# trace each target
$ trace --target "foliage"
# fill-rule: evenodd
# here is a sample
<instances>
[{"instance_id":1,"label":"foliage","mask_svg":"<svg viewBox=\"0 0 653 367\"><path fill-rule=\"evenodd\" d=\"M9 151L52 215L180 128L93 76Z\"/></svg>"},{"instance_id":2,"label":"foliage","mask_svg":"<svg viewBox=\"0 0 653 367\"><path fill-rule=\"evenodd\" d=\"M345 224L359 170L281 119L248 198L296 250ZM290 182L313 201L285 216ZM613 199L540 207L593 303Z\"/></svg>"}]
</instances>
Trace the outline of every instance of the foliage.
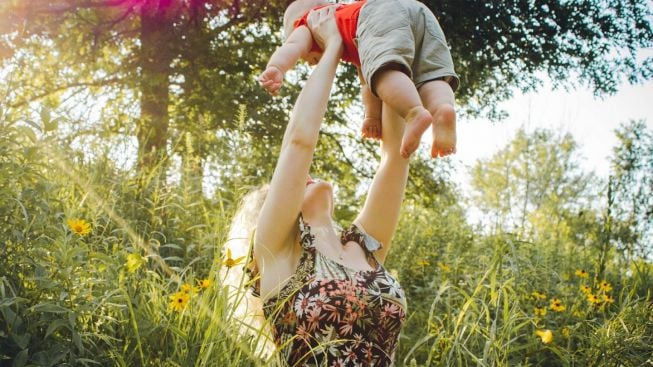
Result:
<instances>
[{"instance_id":1,"label":"foliage","mask_svg":"<svg viewBox=\"0 0 653 367\"><path fill-rule=\"evenodd\" d=\"M233 158L230 139L250 133L252 154L262 157L278 147L288 113L307 70L301 66L290 76L282 97L270 98L254 81L274 48L281 42L278 32L281 14L288 1L128 0L103 1L69 0L63 1L9 1L0 5L6 19L0 28L0 61L7 84L2 103L28 117L36 102L56 110L58 115L69 114L79 143L108 147L117 141L129 141L141 166L168 165L188 151L192 152L184 162L187 172L201 173ZM451 44L453 57L463 82L457 97L462 109L470 113L497 117L496 102L509 98L512 88L535 89L544 72L564 87L573 87L572 79L591 86L597 94L612 93L622 78L634 83L651 78L651 59L638 57L638 51L651 46L653 37L649 19L651 11L644 0L588 0L569 2L551 1L527 2L423 1L438 17ZM347 188L359 185L358 175L369 176L374 154L359 148L358 116L350 116L351 108L361 109L354 69L350 65L341 71L327 124L336 127L332 142L320 157L329 157L325 164L350 177ZM271 159L248 169L268 178L271 173ZM241 124L231 117L243 105L246 118ZM429 172L418 170L413 174L427 178ZM347 153L353 150L359 155L353 159ZM94 112L81 116L80 109ZM190 133L190 145L184 142Z\"/></svg>"},{"instance_id":2,"label":"foliage","mask_svg":"<svg viewBox=\"0 0 653 367\"><path fill-rule=\"evenodd\" d=\"M0 219L0 365L259 366L267 363L256 341L264 334L238 334L244 325L235 315L233 295L223 288L224 260L223 246L230 220L242 196L271 177L290 107L310 69L299 65L280 97L266 96L254 79L279 41L279 17L287 1L244 1L222 2L200 0L8 1L0 5ZM574 139L548 131L521 132L494 157L479 162L474 170L474 203L488 215L480 226L469 225L461 196L448 182L452 168L445 160L427 161L423 150L413 159L403 215L386 267L397 274L409 297L409 315L396 360L401 365L641 365L650 362L653 328L652 294L653 268L650 262L652 134L643 121L625 125L616 133L621 143L613 154L613 176L607 184L579 168ZM598 93L611 93L624 77L631 83L651 79L651 60L638 57L638 50L651 46L650 9L643 0L587 0L567 2L424 2L439 16L463 82L457 98L465 112L497 116L494 103L509 96L511 88L535 89L544 72L564 88L574 79ZM355 217L377 161L377 142L361 141L358 129L360 104L354 70L346 65L340 69L311 173L338 183L336 217L345 224ZM152 150L159 154L142 169Z\"/></svg>"},{"instance_id":3,"label":"foliage","mask_svg":"<svg viewBox=\"0 0 653 367\"><path fill-rule=\"evenodd\" d=\"M455 249L441 252L439 265L406 264L420 270L422 274L410 278L402 276L401 282L412 287L408 293L412 310L398 360L400 364L426 366L464 366L472 364L486 366L537 366L608 365L618 362L626 366L638 366L646 363L651 351L650 345L653 326L650 320L653 311L648 301L635 297L633 292L642 285L636 279L628 278L625 272L612 273L619 281L611 291L603 291L592 278L580 278L572 272L573 267L566 266L563 255L551 248L517 240L510 235L468 241L463 251ZM613 303L603 302L591 303L579 288L587 283L601 298L604 294L616 298ZM535 335L539 330L550 330L553 340L544 342ZM588 258L572 266L589 265ZM625 347L619 338L630 341ZM553 306L554 298L559 304L558 309Z\"/></svg>"},{"instance_id":4,"label":"foliage","mask_svg":"<svg viewBox=\"0 0 653 367\"><path fill-rule=\"evenodd\" d=\"M188 306L175 313L170 307L170 297L188 284L198 285L200 280L206 285L217 281L221 266L220 255L228 211L220 203L198 198L183 187L162 186L154 182L143 183L116 169L105 157L93 162L71 159L75 154L59 147L55 138L48 135L42 125L26 126L14 123L3 123L0 127L3 153L0 164L4 174L0 180L0 209L5 224L0 227L2 255L0 262L0 365L124 365L172 366L213 363L224 365L262 365L249 341L238 334L227 293L220 287L191 289ZM82 218L91 225L89 233L77 233L66 223L69 218Z\"/></svg>"},{"instance_id":5,"label":"foliage","mask_svg":"<svg viewBox=\"0 0 653 367\"><path fill-rule=\"evenodd\" d=\"M653 131L646 127L645 121L632 121L627 124L623 124L616 132L619 142L615 149L612 162L614 174L612 181L614 196L613 216L625 223L627 228L616 228L617 235L615 239L620 240L619 247L630 256L647 258L652 253L653 227Z\"/></svg>"},{"instance_id":6,"label":"foliage","mask_svg":"<svg viewBox=\"0 0 653 367\"><path fill-rule=\"evenodd\" d=\"M577 145L569 134L557 136L551 131L539 130L527 134L522 128L516 134L515 138L505 147L486 160L477 162L472 171L472 184L475 189L474 202L486 217L488 223L493 223L492 232L513 231L527 237L536 236L569 236L569 224L580 221L575 218L590 218L593 208L590 204L594 193L590 183L594 179L592 175L581 171L577 159Z\"/></svg>"},{"instance_id":7,"label":"foliage","mask_svg":"<svg viewBox=\"0 0 653 367\"><path fill-rule=\"evenodd\" d=\"M266 358L256 346L263 333L242 336L230 293L223 288L222 275L243 259L225 263L222 249L229 221L245 185L231 194L231 199L209 199L198 193L191 174L186 180L164 182L157 173L148 178L118 168L105 154L88 155L66 146L52 128L52 118L44 111L36 122L25 124L5 112L0 137L0 169L11 174L0 176L0 210L7 225L0 226L0 335L0 365L123 365L180 366L218 364L226 366L263 365ZM409 297L409 315L396 360L401 365L596 365L618 360L624 365L642 365L650 355L653 331L650 286L653 266L643 258L622 263L615 246L603 247L605 218L595 214L578 219L564 217L568 232L563 236L544 237L538 234L550 228L533 222L532 239L498 230L492 235L467 224L459 193L444 182L435 180L436 194L424 189L425 182L414 179L386 267L397 274ZM552 207L564 214L569 207L583 207L587 202L566 195ZM533 140L532 151L541 151L556 139ZM576 169L569 163L558 170L557 177L568 177ZM348 219L354 208L348 205L339 210L340 219ZM592 302L580 287L584 284L599 298ZM606 259L602 272L597 271L601 256ZM75 217L91 225L78 228ZM547 329L552 340L538 337ZM321 165L324 173L335 168ZM233 171L235 181L242 173ZM538 213L536 205L527 207Z\"/></svg>"},{"instance_id":8,"label":"foliage","mask_svg":"<svg viewBox=\"0 0 653 367\"><path fill-rule=\"evenodd\" d=\"M512 92L510 86L532 91L541 84L541 76L546 75L562 88L567 88L586 85L597 94L613 93L624 79L631 83L635 83L650 79L653 71L653 60L637 54L639 49L650 47L653 43L653 29L651 25L651 7L648 1L592 0L568 1L549 0L527 1L490 1L486 2L470 0L447 1L425 0L425 4L436 14L448 40L457 70L462 76L462 89L459 96L468 111L487 111L496 116L496 102L509 98Z\"/></svg>"}]
</instances>

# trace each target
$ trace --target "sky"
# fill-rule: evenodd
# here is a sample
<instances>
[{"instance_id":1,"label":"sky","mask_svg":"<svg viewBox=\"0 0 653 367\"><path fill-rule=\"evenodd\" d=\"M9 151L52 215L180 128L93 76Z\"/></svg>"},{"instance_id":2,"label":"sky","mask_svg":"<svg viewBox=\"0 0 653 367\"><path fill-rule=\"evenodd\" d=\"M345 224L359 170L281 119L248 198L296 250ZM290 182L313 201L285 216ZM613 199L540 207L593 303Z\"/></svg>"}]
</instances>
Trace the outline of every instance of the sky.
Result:
<instances>
[{"instance_id":1,"label":"sky","mask_svg":"<svg viewBox=\"0 0 653 367\"><path fill-rule=\"evenodd\" d=\"M622 85L615 95L601 98L595 97L589 90L557 91L547 85L536 92L522 93L516 92L513 98L501 104L502 109L508 111L509 117L503 121L493 122L482 119L466 121L459 119L457 126L457 153L452 159L457 172L453 179L467 187L469 180L469 169L479 159L489 158L500 149L507 145L521 126L527 131L532 131L537 128L553 129L571 133L579 145L581 166L588 172L592 171L600 177L607 178L610 170L609 158L617 142L614 132L622 123L632 120L644 119L649 128L653 128L653 80L641 85Z\"/></svg>"}]
</instances>

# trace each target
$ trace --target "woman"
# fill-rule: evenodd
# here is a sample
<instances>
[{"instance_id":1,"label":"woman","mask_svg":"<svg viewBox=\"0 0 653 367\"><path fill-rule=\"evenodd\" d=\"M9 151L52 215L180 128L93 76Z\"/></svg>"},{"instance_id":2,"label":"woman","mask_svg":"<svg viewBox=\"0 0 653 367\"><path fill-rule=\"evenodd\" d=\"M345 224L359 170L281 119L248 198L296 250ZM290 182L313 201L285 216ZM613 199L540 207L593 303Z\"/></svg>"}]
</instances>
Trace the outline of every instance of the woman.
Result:
<instances>
[{"instance_id":1,"label":"woman","mask_svg":"<svg viewBox=\"0 0 653 367\"><path fill-rule=\"evenodd\" d=\"M397 224L408 173L408 161L400 156L399 149L403 132L403 121L390 109L384 109L383 134L380 164L369 190L365 204L351 227L340 233L334 228L332 216L334 206L333 187L330 183L311 179L308 175L342 47L342 41L333 20L334 7L330 7L311 13L308 25L324 46L324 54L298 97L283 139L280 155L258 218L254 244L255 263L259 276L257 289L263 303L263 310L272 330L273 337L283 359L291 366L319 365L392 366L399 333L405 317L406 305L404 294L396 281L382 265L388 253Z\"/></svg>"}]
</instances>

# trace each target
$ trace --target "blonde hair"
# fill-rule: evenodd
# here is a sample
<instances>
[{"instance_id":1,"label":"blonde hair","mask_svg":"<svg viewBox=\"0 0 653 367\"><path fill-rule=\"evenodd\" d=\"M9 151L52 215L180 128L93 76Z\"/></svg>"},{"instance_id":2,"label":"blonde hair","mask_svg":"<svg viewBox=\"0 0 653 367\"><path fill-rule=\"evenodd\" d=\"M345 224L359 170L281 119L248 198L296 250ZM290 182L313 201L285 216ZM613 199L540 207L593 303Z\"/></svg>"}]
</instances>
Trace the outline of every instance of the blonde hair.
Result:
<instances>
[{"instance_id":1,"label":"blonde hair","mask_svg":"<svg viewBox=\"0 0 653 367\"><path fill-rule=\"evenodd\" d=\"M325 0L296 0L289 5L284 12L283 25L284 39L287 39L292 32L294 24L294 22L302 16L308 11L317 6L333 4L333 2Z\"/></svg>"},{"instance_id":2,"label":"blonde hair","mask_svg":"<svg viewBox=\"0 0 653 367\"><path fill-rule=\"evenodd\" d=\"M244 334L254 337L255 347L255 352L263 357L269 356L275 349L269 328L264 317L261 299L252 292L252 283L257 282L258 274L255 264L253 252L253 237L261 208L269 190L269 185L265 185L250 192L242 199L242 203L233 218L227 240L223 248L229 251L233 260L243 256L248 261L245 267L235 266L230 268L222 267L220 276L223 284L227 289L230 305L234 319L243 325Z\"/></svg>"},{"instance_id":3,"label":"blonde hair","mask_svg":"<svg viewBox=\"0 0 653 367\"><path fill-rule=\"evenodd\" d=\"M230 229L227 240L224 245L225 253L228 249L233 259L244 257L248 260L246 267L236 266L230 268L222 267L220 277L222 284L227 290L233 318L245 327L239 329L247 336L252 336L255 344L253 349L261 358L275 357L276 346L273 341L271 329L263 313L263 305L260 296L253 294L252 285L258 282L259 275L256 267L253 250L253 240L259 215L264 202L269 192L269 185L265 185L251 191L242 199L242 203L231 221ZM339 233L343 230L338 223L331 218L333 230ZM328 230L324 228L314 228L315 233Z\"/></svg>"}]
</instances>

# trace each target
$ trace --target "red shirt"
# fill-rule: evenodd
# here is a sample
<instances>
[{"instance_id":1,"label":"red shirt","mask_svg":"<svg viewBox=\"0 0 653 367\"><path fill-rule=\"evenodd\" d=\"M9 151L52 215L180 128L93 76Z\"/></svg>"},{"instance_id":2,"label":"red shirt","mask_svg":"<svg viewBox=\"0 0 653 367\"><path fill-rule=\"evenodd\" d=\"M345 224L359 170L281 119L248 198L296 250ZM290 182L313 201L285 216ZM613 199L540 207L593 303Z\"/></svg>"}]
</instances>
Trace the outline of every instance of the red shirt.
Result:
<instances>
[{"instance_id":1,"label":"red shirt","mask_svg":"<svg viewBox=\"0 0 653 367\"><path fill-rule=\"evenodd\" d=\"M335 16L337 25L343 40L343 48L342 60L345 61L350 62L360 67L361 63L355 42L354 40L356 36L358 16L361 8L364 4L366 0L362 0L349 4L340 4L336 11ZM295 21L294 26L296 28L303 25L307 25L307 18L309 11L299 19ZM314 40L311 51L316 51L321 52L323 51ZM325 6L320 6L313 9L314 10Z\"/></svg>"}]
</instances>

